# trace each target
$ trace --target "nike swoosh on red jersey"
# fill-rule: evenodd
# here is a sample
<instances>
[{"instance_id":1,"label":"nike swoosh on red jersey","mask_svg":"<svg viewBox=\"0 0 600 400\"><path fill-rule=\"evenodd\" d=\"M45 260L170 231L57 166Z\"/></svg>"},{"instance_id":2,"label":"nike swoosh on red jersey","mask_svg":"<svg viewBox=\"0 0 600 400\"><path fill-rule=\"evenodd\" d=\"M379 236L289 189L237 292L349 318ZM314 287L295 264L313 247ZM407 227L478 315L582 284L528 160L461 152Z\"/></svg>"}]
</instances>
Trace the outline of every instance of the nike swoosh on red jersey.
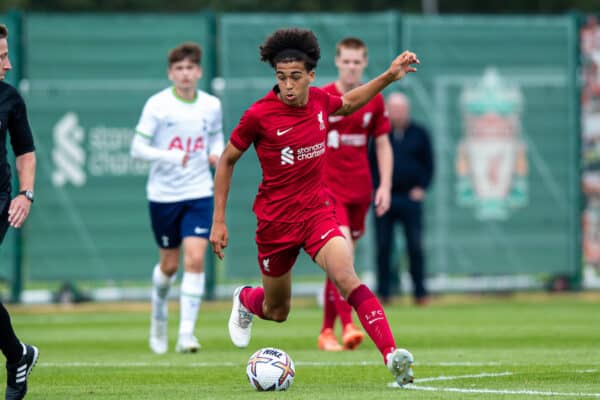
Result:
<instances>
[{"instance_id":1,"label":"nike swoosh on red jersey","mask_svg":"<svg viewBox=\"0 0 600 400\"><path fill-rule=\"evenodd\" d=\"M280 131L278 128L277 132L277 136L281 136L293 129L293 127L290 127L290 128Z\"/></svg>"}]
</instances>

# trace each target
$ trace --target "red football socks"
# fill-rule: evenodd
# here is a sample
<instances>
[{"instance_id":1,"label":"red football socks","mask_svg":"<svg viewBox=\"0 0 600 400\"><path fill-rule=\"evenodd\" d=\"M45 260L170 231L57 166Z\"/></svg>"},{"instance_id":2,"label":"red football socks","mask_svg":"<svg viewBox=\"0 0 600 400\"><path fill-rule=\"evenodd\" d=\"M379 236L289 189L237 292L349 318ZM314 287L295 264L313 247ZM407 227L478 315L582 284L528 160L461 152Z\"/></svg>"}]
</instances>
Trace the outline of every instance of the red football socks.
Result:
<instances>
[{"instance_id":1,"label":"red football socks","mask_svg":"<svg viewBox=\"0 0 600 400\"><path fill-rule=\"evenodd\" d=\"M240 293L240 298L241 304L249 310L253 314L262 319L264 319L264 316L262 307L264 299L264 288L260 287L245 287Z\"/></svg>"},{"instance_id":2,"label":"red football socks","mask_svg":"<svg viewBox=\"0 0 600 400\"><path fill-rule=\"evenodd\" d=\"M335 292L335 307L338 315L341 321L342 327L344 327L348 324L353 323L352 314L352 306L339 294L338 290L334 286Z\"/></svg>"},{"instance_id":3,"label":"red football socks","mask_svg":"<svg viewBox=\"0 0 600 400\"><path fill-rule=\"evenodd\" d=\"M384 358L384 363L386 362L385 358L387 354L396 348L395 342L387 319L384 311L381 305L375 296L367 286L362 284L351 292L348 302L356 311L360 321L364 329L373 341Z\"/></svg>"},{"instance_id":4,"label":"red football socks","mask_svg":"<svg viewBox=\"0 0 600 400\"><path fill-rule=\"evenodd\" d=\"M333 329L335 321L337 315L336 304L336 296L339 297L338 291L332 281L326 278L324 289L324 293L323 318L323 322L321 332L327 329Z\"/></svg>"}]
</instances>

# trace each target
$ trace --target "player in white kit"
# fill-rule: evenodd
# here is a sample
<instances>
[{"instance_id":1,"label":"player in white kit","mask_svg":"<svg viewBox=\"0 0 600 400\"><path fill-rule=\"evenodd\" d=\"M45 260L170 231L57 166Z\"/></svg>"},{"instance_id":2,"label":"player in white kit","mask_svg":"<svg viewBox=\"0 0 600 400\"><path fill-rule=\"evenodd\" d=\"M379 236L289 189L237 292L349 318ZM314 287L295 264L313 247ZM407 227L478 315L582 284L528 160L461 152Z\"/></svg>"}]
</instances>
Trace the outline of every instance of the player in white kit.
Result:
<instances>
[{"instance_id":1,"label":"player in white kit","mask_svg":"<svg viewBox=\"0 0 600 400\"><path fill-rule=\"evenodd\" d=\"M152 351L161 355L168 350L167 321L167 295L178 269L182 246L184 271L181 284L179 335L175 350L183 353L196 352L200 347L194 331L205 284L204 264L213 211L213 183L210 168L215 166L224 148L221 104L218 98L197 89L197 82L202 77L201 60L201 48L195 43L184 43L168 52L168 76L174 85L161 91L149 98L144 107L131 148L132 157L152 162L147 185L147 189L153 233L159 249L160 261L153 269L152 312L149 343Z\"/></svg>"}]
</instances>

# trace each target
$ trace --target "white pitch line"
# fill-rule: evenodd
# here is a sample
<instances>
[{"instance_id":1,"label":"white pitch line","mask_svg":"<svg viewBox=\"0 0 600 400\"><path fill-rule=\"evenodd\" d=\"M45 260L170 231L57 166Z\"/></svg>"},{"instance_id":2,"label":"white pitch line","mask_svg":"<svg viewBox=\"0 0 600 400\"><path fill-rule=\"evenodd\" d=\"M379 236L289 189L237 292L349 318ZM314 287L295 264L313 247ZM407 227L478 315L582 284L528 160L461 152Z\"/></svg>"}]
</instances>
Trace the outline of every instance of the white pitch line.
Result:
<instances>
[{"instance_id":1,"label":"white pitch line","mask_svg":"<svg viewBox=\"0 0 600 400\"><path fill-rule=\"evenodd\" d=\"M35 365L39 367L62 367L66 368L73 367L102 367L111 368L120 367L124 368L133 367L170 367L174 366L181 367L228 367L245 365L245 363L235 362L205 362L179 363L159 361L153 362L150 361L146 362L52 362L39 362ZM383 364L377 361L349 361L329 362L307 361L297 361L294 365L323 367L332 366L378 366ZM442 362L438 363L415 363L416 366L461 366L468 367L499 366L503 364L494 362L480 363L476 362Z\"/></svg>"},{"instance_id":2,"label":"white pitch line","mask_svg":"<svg viewBox=\"0 0 600 400\"><path fill-rule=\"evenodd\" d=\"M415 379L414 382L417 383L427 382L434 381L445 381L454 380L475 378L494 377L509 376L514 374L511 372L503 372L499 373L485 373L473 374L450 376L441 376L425 378ZM388 387L403 387L396 382L388 383ZM414 387L414 385L407 385L406 388Z\"/></svg>"},{"instance_id":3,"label":"white pitch line","mask_svg":"<svg viewBox=\"0 0 600 400\"><path fill-rule=\"evenodd\" d=\"M126 362L118 363L108 362L106 363L100 362L39 362L35 365L38 367L65 368L78 368L82 367L105 368L120 368L159 367L206 367L210 368L219 367L234 367L244 365L240 363L228 362L198 362L181 364L169 362Z\"/></svg>"},{"instance_id":4,"label":"white pitch line","mask_svg":"<svg viewBox=\"0 0 600 400\"><path fill-rule=\"evenodd\" d=\"M509 376L514 374L511 372L503 372L499 373L484 373L463 375L451 376L442 376L426 378L416 379L415 380L416 383L426 382L433 381L443 381L463 379L474 378L494 377Z\"/></svg>"},{"instance_id":5,"label":"white pitch line","mask_svg":"<svg viewBox=\"0 0 600 400\"><path fill-rule=\"evenodd\" d=\"M323 366L363 366L380 365L383 363L376 361L348 361L330 362L298 361L295 365ZM430 363L416 362L412 365L419 366L456 366L471 367L494 366L500 366L501 364L497 362L487 362L483 363L475 362L446 362Z\"/></svg>"},{"instance_id":6,"label":"white pitch line","mask_svg":"<svg viewBox=\"0 0 600 400\"><path fill-rule=\"evenodd\" d=\"M117 363L111 362L107 363L99 362L42 362L35 365L41 367L55 367L59 368L84 367L126 368L153 367L186 367L205 368L228 367L245 366L247 363L237 362L199 362L185 363L163 362L159 361L157 362L125 362ZM294 364L300 366L334 367L355 366L361 366L384 365L379 362L312 362L309 361L305 362L299 361Z\"/></svg>"},{"instance_id":7,"label":"white pitch line","mask_svg":"<svg viewBox=\"0 0 600 400\"><path fill-rule=\"evenodd\" d=\"M453 388L441 387L421 386L413 384L403 386L402 388L411 390L434 391L466 393L479 393L494 394L517 395L559 396L570 397L581 397L600 398L600 393L583 393L561 392L530 390L516 390L478 389ZM501 373L484 373L467 375L447 376L432 377L428 378L415 379L416 383L432 381L446 381L451 380L475 378L496 377L514 375L510 372L503 372ZM395 382L388 384L389 387L402 387ZM584 373L596 370L582 370L575 372Z\"/></svg>"},{"instance_id":8,"label":"white pitch line","mask_svg":"<svg viewBox=\"0 0 600 400\"><path fill-rule=\"evenodd\" d=\"M499 366L503 365L502 363L498 362L449 362L427 363L421 363L417 362L413 365L417 365L440 366L464 366L468 367L473 366Z\"/></svg>"},{"instance_id":9,"label":"white pitch line","mask_svg":"<svg viewBox=\"0 0 600 400\"><path fill-rule=\"evenodd\" d=\"M562 392L547 391L527 390L507 390L485 389L474 389L430 387L426 386L407 385L405 388L410 390L435 391L465 393L479 393L494 394L517 395L555 396L574 397L580 397L600 398L600 393L584 393Z\"/></svg>"}]
</instances>

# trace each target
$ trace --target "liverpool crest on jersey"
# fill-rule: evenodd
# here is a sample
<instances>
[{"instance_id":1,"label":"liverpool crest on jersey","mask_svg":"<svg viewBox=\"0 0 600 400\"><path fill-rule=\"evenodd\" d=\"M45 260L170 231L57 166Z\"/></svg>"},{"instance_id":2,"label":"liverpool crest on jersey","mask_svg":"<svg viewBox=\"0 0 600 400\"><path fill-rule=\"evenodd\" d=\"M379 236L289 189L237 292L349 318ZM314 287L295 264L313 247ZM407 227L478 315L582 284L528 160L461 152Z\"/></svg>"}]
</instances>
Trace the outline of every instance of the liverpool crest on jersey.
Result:
<instances>
[{"instance_id":1,"label":"liverpool crest on jersey","mask_svg":"<svg viewBox=\"0 0 600 400\"><path fill-rule=\"evenodd\" d=\"M324 118L323 115L323 111L321 111L317 114L317 118L319 123L319 128L320 130L324 130L325 128Z\"/></svg>"}]
</instances>

